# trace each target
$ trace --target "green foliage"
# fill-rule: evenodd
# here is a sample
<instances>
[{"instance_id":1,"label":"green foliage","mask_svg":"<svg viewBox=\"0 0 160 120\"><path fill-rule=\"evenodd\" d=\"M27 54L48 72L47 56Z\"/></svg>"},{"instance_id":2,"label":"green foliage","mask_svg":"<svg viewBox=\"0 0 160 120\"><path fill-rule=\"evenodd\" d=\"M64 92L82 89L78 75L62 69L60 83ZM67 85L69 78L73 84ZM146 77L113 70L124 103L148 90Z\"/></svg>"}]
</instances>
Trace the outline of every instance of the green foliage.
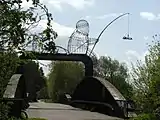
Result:
<instances>
[{"instance_id":1,"label":"green foliage","mask_svg":"<svg viewBox=\"0 0 160 120\"><path fill-rule=\"evenodd\" d=\"M0 104L0 110L1 108L0 115L0 120L7 120L8 118L8 113L9 107L2 102Z\"/></svg>"},{"instance_id":2,"label":"green foliage","mask_svg":"<svg viewBox=\"0 0 160 120\"><path fill-rule=\"evenodd\" d=\"M159 55L160 51L160 46L159 39L157 39L157 41L153 43L155 44L149 46L149 54L145 56L145 63L138 62L137 64L138 65L133 67L133 72L134 88L134 94L133 98L137 105L137 108L142 110L141 111L141 112L146 113L156 113L156 112L159 107L158 107L160 104L160 94L159 90L160 86L160 75L159 77L160 69L160 59Z\"/></svg>"},{"instance_id":3,"label":"green foliage","mask_svg":"<svg viewBox=\"0 0 160 120\"><path fill-rule=\"evenodd\" d=\"M0 68L1 66L0 75L0 88L2 88L0 91L0 95L1 97L4 90L3 88L6 86L9 79L13 73L14 73L17 66L18 60L19 62L16 52L15 54L15 49L17 49L23 52L24 52L25 49L31 42L36 40L39 44L39 46L42 42L46 43L45 45L45 49L48 49L48 42L52 41L53 43L53 39L57 37L57 32L53 31L51 23L52 17L45 5L41 4L38 0L32 0L33 4L34 5L30 7L26 9L26 10L21 7L22 0L9 0L11 1L6 0L2 0L1 2L0 0L0 17L1 15L0 24L0 49L3 50L7 50L7 53L4 53L0 54ZM38 32L40 33L35 33L31 32L42 19L45 20L46 17L47 25L45 26L47 26L45 30ZM54 52L54 49L50 50L50 52ZM51 47L54 48L54 46Z\"/></svg>"},{"instance_id":4,"label":"green foliage","mask_svg":"<svg viewBox=\"0 0 160 120\"><path fill-rule=\"evenodd\" d=\"M57 36L57 34L52 28L51 22L53 18L52 17L51 13L48 12L48 10L45 5L42 4L38 1L40 0L32 0L33 2L33 6L28 7L30 8L25 9L21 7L22 0L9 0L11 1L6 0L2 0L1 2L0 0L0 17L1 15L0 24L0 45L1 49L3 49L12 50L16 48L20 50L20 51L24 51L32 41L37 41L39 46L41 46L41 49L48 50L46 51L54 52L55 48L54 40ZM36 33L34 32L33 34L33 28L35 29L38 24L42 19L47 21L46 29ZM44 43L44 47L42 49L42 43ZM26 0L28 1L30 0Z\"/></svg>"},{"instance_id":5,"label":"green foliage","mask_svg":"<svg viewBox=\"0 0 160 120\"><path fill-rule=\"evenodd\" d=\"M22 120L20 119L19 119L12 117L7 119L8 120Z\"/></svg>"},{"instance_id":6,"label":"green foliage","mask_svg":"<svg viewBox=\"0 0 160 120\"><path fill-rule=\"evenodd\" d=\"M47 84L47 79L44 75L44 73L42 67L39 68L41 69L39 69L42 80L42 88L39 92L38 90L37 97L39 99L48 99L49 98Z\"/></svg>"},{"instance_id":7,"label":"green foliage","mask_svg":"<svg viewBox=\"0 0 160 120\"><path fill-rule=\"evenodd\" d=\"M43 87L37 94L37 99L49 99L48 89L47 86Z\"/></svg>"},{"instance_id":8,"label":"green foliage","mask_svg":"<svg viewBox=\"0 0 160 120\"><path fill-rule=\"evenodd\" d=\"M76 86L83 77L84 75L83 67L82 64L74 62L52 62L51 66L51 70L49 76L48 82L49 86L49 94L52 100L56 102L58 102L59 96L64 93L67 93L71 95Z\"/></svg>"},{"instance_id":9,"label":"green foliage","mask_svg":"<svg viewBox=\"0 0 160 120\"><path fill-rule=\"evenodd\" d=\"M135 118L130 119L132 120L157 120L155 116L152 114L141 114L139 115Z\"/></svg>"},{"instance_id":10,"label":"green foliage","mask_svg":"<svg viewBox=\"0 0 160 120\"><path fill-rule=\"evenodd\" d=\"M0 110L1 108L0 114L0 118L1 120L5 120L9 119L8 116L9 107L8 104L3 104L5 103L1 102L1 98L2 98L4 92L9 80L11 77L16 71L17 66L18 66L20 61L16 54L14 53L8 52L4 52L6 53L0 53L0 69L1 67L0 72Z\"/></svg>"},{"instance_id":11,"label":"green foliage","mask_svg":"<svg viewBox=\"0 0 160 120\"><path fill-rule=\"evenodd\" d=\"M0 50L4 52L5 50L5 53L0 53L0 98L2 98L3 93L10 77L15 73L17 66L19 66L20 61L15 51L18 50L21 52L25 52L31 42L35 41L37 42L39 47L43 50L54 53L55 49L55 45L54 40L57 36L57 34L53 29L51 23L52 19L53 19L46 6L40 3L39 0L32 0L33 4L33 5L28 8L25 9L21 7L22 0L1 0L0 3L0 18L1 16L0 23ZM35 29L38 24L42 19L46 20L47 24L46 25L46 29L37 32ZM7 109L4 108L8 106L1 104L0 102L0 108L4 110L0 112L0 117L5 120L7 119ZM26 0L27 2L30 0Z\"/></svg>"},{"instance_id":12,"label":"green foliage","mask_svg":"<svg viewBox=\"0 0 160 120\"><path fill-rule=\"evenodd\" d=\"M51 14L49 14L47 10L46 13L47 18L48 22L47 27L48 32L42 32L35 34L29 32L42 18L41 14L40 16L36 15L35 17L35 9L38 5L43 11L48 9L37 1L33 0L34 7L31 7L26 10L23 10L21 6L21 0L9 0L11 1L6 0L2 0L1 2L0 0L0 17L1 15L0 24L0 49L9 51L10 52L2 53L0 55L0 65L1 69L0 72L0 96L1 98L10 77L15 73L17 67L20 60L18 58L16 53L14 53L14 52L16 48L22 51L25 49L25 48L31 41L35 40L35 36L36 37L44 41L44 39L51 40L52 38L51 34L53 33L50 22L51 22Z\"/></svg>"},{"instance_id":13,"label":"green foliage","mask_svg":"<svg viewBox=\"0 0 160 120\"><path fill-rule=\"evenodd\" d=\"M113 84L124 96L125 98L130 99L132 95L132 87L127 80L129 79L128 70L125 64L124 63L120 63L119 61L109 58L111 57L106 57L102 56L101 58L100 56L99 62L100 66L102 69L103 75L105 78L107 80Z\"/></svg>"},{"instance_id":14,"label":"green foliage","mask_svg":"<svg viewBox=\"0 0 160 120\"><path fill-rule=\"evenodd\" d=\"M1 66L0 73L0 100L3 96L3 94L7 85L9 80L14 73L16 72L17 68L21 63L22 65L22 62L26 64L27 63L31 61L20 60L16 55L16 53L13 53L7 52L5 53L0 53L0 68ZM1 103L1 100L0 103L0 108L4 110L2 111L0 111L0 117L1 117L5 120L7 119L8 109L7 109L9 106L5 104ZM39 79L39 83L37 83L37 86L44 86L42 85L41 85L43 81L40 81L40 79ZM38 65L37 68L38 70Z\"/></svg>"},{"instance_id":15,"label":"green foliage","mask_svg":"<svg viewBox=\"0 0 160 120\"><path fill-rule=\"evenodd\" d=\"M12 53L0 53L0 69L1 67L0 72L0 96L1 98L4 91L4 89L8 83L8 82L10 78L13 74L13 72L14 74L18 65L19 61L18 56L17 58L16 54Z\"/></svg>"}]
</instances>

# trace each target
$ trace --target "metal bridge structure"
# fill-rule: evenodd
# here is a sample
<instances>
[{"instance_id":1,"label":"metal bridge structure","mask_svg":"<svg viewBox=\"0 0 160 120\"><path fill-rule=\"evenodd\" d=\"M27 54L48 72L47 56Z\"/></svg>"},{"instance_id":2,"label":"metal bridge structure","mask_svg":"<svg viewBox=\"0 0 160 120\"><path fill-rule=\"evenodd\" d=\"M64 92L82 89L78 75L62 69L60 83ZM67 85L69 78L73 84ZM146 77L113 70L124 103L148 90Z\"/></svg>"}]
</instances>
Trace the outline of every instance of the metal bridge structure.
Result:
<instances>
[{"instance_id":1,"label":"metal bridge structure","mask_svg":"<svg viewBox=\"0 0 160 120\"><path fill-rule=\"evenodd\" d=\"M128 115L126 116L126 112L128 114L128 113L129 109L132 113L132 109L129 105L126 100L116 88L110 83L104 79L102 78L94 77L93 73L94 71L98 72L101 71L98 65L96 68L98 69L94 70L92 57L93 58L97 58L96 54L93 51L101 36L104 32L113 22L122 17L126 15L129 15L129 13L126 13L119 16L109 23L101 32L98 37L99 38L90 38L89 35L89 23L85 20L79 20L76 25L76 29L74 31L71 35L69 39L67 48L64 48L60 46L54 46L56 49L56 53L46 53L48 52L42 49L45 47L45 44L37 41L32 41L31 46L31 50L27 53L31 53L35 56L33 57L28 54L23 54L18 57L21 59L43 60L47 60L70 61L78 61L83 63L85 67L85 76L77 86L73 94L70 102L69 105L73 106L78 108L79 106L81 109L81 104L85 104L88 107L94 108L94 110L93 111L102 113L113 117L124 118L128 117ZM5 102L12 101L13 103L12 108L10 112L11 115L17 117L18 119L21 115L21 110L25 110L29 107L28 105L29 101L26 99L28 98L27 91L28 86L31 86L32 91L35 93L35 81L32 81L23 75L23 73L15 73L11 78L2 99L0 99L0 102ZM58 49L62 49L66 53L58 53ZM131 40L128 33L128 36L123 38L130 40ZM89 48L93 45L92 49ZM24 106L24 102L25 104L27 106ZM17 109L16 107L18 107L18 111Z\"/></svg>"},{"instance_id":2,"label":"metal bridge structure","mask_svg":"<svg viewBox=\"0 0 160 120\"><path fill-rule=\"evenodd\" d=\"M76 87L72 95L71 96L71 100L61 104L67 104L76 108L80 108L82 109L89 110L88 109L94 112L98 112L109 116L121 118L125 118L129 116L135 115L133 111L134 111L128 102L118 90L109 82L102 78L93 76L93 64L92 60L88 55L84 54L68 54L56 53L58 54L50 53L43 53L33 52L31 53L35 56L33 57L29 55L23 54L18 58L23 59L30 59L35 60L33 59L43 60L74 61L78 61L83 63L85 67L85 75L84 77ZM19 73L14 74L9 81L9 83L3 96L3 101L8 102L6 101L11 101L14 103L10 112L12 116L19 117L22 110L28 108L28 102L27 87L30 86L29 88L33 93L34 95L35 91L35 80L29 79L22 74L24 73ZM27 108L22 108L27 105ZM84 109L83 106L87 106ZM18 106L18 108L15 107ZM24 104L25 101L25 105Z\"/></svg>"},{"instance_id":3,"label":"metal bridge structure","mask_svg":"<svg viewBox=\"0 0 160 120\"><path fill-rule=\"evenodd\" d=\"M68 42L67 48L65 48L61 46L55 46L55 52L57 53L64 52L62 53L71 54L85 54L89 56L93 59L93 58L97 58L97 56L93 51L95 47L100 40L101 37L107 28L111 25L116 21L122 17L127 15L128 17L128 31L127 36L124 36L123 39L132 40L132 39L129 34L129 13L125 13L120 15L114 19L105 26L100 33L97 38L91 38L89 35L89 24L86 20L82 19L80 20L76 23L76 27L72 34L70 36ZM30 44L31 51L33 51L42 53L46 53L48 52L44 50L46 43L43 43L39 41L33 41ZM94 71L102 76L103 74L104 73L100 72L101 70L101 69L100 65L97 64L95 68L94 66ZM41 63L38 61L40 65L46 66L42 63ZM59 51L60 49L60 52Z\"/></svg>"}]
</instances>

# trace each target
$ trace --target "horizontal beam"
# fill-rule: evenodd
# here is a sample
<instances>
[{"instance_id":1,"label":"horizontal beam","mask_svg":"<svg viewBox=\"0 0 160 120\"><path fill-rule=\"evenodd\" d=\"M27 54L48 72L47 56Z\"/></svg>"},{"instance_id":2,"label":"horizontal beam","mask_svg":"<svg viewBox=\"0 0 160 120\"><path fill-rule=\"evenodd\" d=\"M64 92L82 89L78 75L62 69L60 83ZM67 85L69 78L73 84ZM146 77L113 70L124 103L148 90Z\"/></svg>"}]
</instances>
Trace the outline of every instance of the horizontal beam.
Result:
<instances>
[{"instance_id":1,"label":"horizontal beam","mask_svg":"<svg viewBox=\"0 0 160 120\"><path fill-rule=\"evenodd\" d=\"M30 59L35 60L33 59L40 60L48 60L63 61L77 61L82 62L85 66L85 76L93 76L93 64L92 60L88 55L84 54L64 54L60 53L62 54L58 53L57 54L49 53L43 53L33 52L29 52L34 56L32 56L28 54L27 55L23 54L18 57L21 59Z\"/></svg>"}]
</instances>

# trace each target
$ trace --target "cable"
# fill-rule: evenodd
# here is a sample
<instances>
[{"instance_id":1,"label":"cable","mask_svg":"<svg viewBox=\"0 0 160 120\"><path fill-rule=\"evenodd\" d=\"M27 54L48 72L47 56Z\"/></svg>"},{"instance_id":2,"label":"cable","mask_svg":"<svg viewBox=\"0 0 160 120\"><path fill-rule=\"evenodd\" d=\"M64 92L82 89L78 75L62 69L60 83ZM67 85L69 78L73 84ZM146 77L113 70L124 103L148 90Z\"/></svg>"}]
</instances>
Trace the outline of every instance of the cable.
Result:
<instances>
[{"instance_id":1,"label":"cable","mask_svg":"<svg viewBox=\"0 0 160 120\"><path fill-rule=\"evenodd\" d=\"M128 14L128 38L129 36L129 15L131 14Z\"/></svg>"}]
</instances>

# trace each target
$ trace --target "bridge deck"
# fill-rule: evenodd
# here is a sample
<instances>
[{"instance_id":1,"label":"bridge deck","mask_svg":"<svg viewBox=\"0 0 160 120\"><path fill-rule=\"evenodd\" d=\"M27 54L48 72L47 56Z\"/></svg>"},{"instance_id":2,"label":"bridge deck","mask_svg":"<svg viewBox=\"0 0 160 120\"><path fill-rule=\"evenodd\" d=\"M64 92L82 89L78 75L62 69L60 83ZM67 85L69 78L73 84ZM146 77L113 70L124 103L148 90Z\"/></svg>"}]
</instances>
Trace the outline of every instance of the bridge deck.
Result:
<instances>
[{"instance_id":1,"label":"bridge deck","mask_svg":"<svg viewBox=\"0 0 160 120\"><path fill-rule=\"evenodd\" d=\"M87 111L81 110L77 108L72 107L67 105L52 103L46 103L40 102L38 103L30 103L30 106L28 110L27 111L29 115L29 117L34 117L45 118L49 120L122 120L122 119L114 117L112 117L102 114L94 112Z\"/></svg>"}]
</instances>

